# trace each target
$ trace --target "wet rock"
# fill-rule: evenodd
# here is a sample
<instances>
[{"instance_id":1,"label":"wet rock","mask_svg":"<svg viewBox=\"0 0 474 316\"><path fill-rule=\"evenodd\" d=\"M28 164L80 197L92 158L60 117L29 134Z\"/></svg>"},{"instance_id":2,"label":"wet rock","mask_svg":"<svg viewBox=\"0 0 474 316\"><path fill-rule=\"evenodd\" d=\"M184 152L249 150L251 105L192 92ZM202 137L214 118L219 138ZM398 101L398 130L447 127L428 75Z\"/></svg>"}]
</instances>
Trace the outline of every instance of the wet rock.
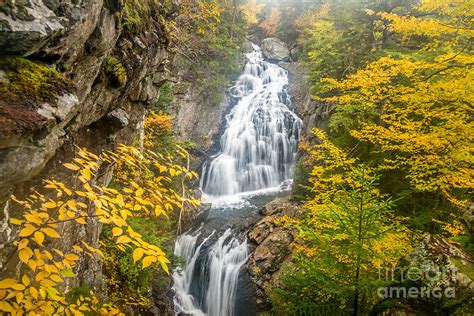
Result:
<instances>
[{"instance_id":1,"label":"wet rock","mask_svg":"<svg viewBox=\"0 0 474 316\"><path fill-rule=\"evenodd\" d=\"M294 210L294 204L290 201L288 197L283 197L285 198L278 198L269 203L263 207L260 211L261 214L265 216L273 215L277 213L279 213L290 210Z\"/></svg>"},{"instance_id":2,"label":"wet rock","mask_svg":"<svg viewBox=\"0 0 474 316\"><path fill-rule=\"evenodd\" d=\"M289 253L291 247L290 246L293 238L291 234L283 229L277 228L267 236L261 244L257 247L253 253L252 258L253 259L251 272L259 274L265 274L274 272L278 269L285 258Z\"/></svg>"},{"instance_id":3,"label":"wet rock","mask_svg":"<svg viewBox=\"0 0 474 316\"><path fill-rule=\"evenodd\" d=\"M311 136L313 127L326 130L335 105L330 103L313 100L308 81L305 79L307 75L307 70L299 63L285 63L281 66L289 71L290 79L288 92L292 97L292 104L296 112L303 121L302 135L307 136Z\"/></svg>"},{"instance_id":4,"label":"wet rock","mask_svg":"<svg viewBox=\"0 0 474 316\"><path fill-rule=\"evenodd\" d=\"M258 223L255 226L248 234L249 239L254 243L258 245L262 243L269 234L272 233L274 227L275 227L274 223L270 220L263 220Z\"/></svg>"},{"instance_id":5,"label":"wet rock","mask_svg":"<svg viewBox=\"0 0 474 316\"><path fill-rule=\"evenodd\" d=\"M263 54L268 60L273 61L290 61L291 59L289 50L286 44L280 40L276 38L267 38L262 41L261 48Z\"/></svg>"}]
</instances>

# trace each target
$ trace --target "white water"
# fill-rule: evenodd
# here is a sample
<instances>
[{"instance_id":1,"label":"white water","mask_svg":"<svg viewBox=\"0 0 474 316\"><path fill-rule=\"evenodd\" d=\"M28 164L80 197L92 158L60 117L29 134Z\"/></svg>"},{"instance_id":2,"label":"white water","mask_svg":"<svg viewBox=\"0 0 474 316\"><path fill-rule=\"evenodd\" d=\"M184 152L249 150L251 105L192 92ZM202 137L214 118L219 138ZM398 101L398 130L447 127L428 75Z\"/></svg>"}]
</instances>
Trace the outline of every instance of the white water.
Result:
<instances>
[{"instance_id":1,"label":"white water","mask_svg":"<svg viewBox=\"0 0 474 316\"><path fill-rule=\"evenodd\" d=\"M205 315L216 316L233 315L235 296L237 288L238 275L241 267L245 262L247 258L247 241L240 242L238 239L232 237L231 229L227 229L224 233L209 249L207 253L207 265L202 268L199 276L201 280L206 280L206 275L210 276L206 282L207 294L204 302L200 302L191 293L191 284L196 266L196 262L203 246L215 233L214 231L197 246L198 238L201 234L199 230L193 234L184 234L179 237L175 245L175 254L186 260L185 269L178 269L173 272L174 286L175 295L174 300L176 314Z\"/></svg>"},{"instance_id":2,"label":"white water","mask_svg":"<svg viewBox=\"0 0 474 316\"><path fill-rule=\"evenodd\" d=\"M212 202L214 208L242 205L246 202L244 197L282 190L291 186L291 181L301 126L301 120L289 109L290 100L286 90L288 79L287 71L278 66L264 61L260 48L254 45L254 52L247 54L248 61L243 73L231 90L232 96L240 99L227 117L226 129L220 140L221 151L203 170L201 186L203 193L203 199ZM175 254L185 260L184 268L175 270L173 274L175 295L174 299L176 315L191 315L230 316L234 314L239 273L248 256L246 240L239 241L229 228L210 246L215 231L198 243L201 233L201 228L194 232L181 235L175 243Z\"/></svg>"},{"instance_id":3,"label":"white water","mask_svg":"<svg viewBox=\"0 0 474 316\"><path fill-rule=\"evenodd\" d=\"M212 197L232 196L239 193L253 191L268 188L277 188L282 182L291 178L293 173L293 169L301 125L301 120L289 109L290 101L286 88L288 81L288 72L277 65L265 61L259 48L254 46L255 51L247 55L248 61L242 74L236 83L231 89L232 94L241 98L228 116L226 129L220 140L221 153L211 161L209 165L204 167L202 179L202 189L207 199L212 201Z\"/></svg>"}]
</instances>

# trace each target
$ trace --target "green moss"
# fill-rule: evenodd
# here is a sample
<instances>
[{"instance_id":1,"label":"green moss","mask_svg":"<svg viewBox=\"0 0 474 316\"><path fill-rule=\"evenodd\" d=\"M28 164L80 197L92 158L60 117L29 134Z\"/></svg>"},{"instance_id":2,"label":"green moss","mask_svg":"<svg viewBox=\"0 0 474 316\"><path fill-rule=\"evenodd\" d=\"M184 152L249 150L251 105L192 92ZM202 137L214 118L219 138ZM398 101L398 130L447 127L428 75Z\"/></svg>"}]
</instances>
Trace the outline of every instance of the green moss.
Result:
<instances>
[{"instance_id":1,"label":"green moss","mask_svg":"<svg viewBox=\"0 0 474 316\"><path fill-rule=\"evenodd\" d=\"M39 102L45 102L54 103L59 94L71 91L72 87L71 83L55 70L42 64L36 63L20 57L4 57L0 59L0 68L4 70L10 83L0 83L0 92L3 100L7 100L11 102L27 102L33 105Z\"/></svg>"},{"instance_id":2,"label":"green moss","mask_svg":"<svg viewBox=\"0 0 474 316\"><path fill-rule=\"evenodd\" d=\"M124 67L118 58L114 56L106 56L104 63L104 72L108 79L111 86L116 88L121 87L125 85L127 81L127 75L126 71Z\"/></svg>"},{"instance_id":3,"label":"green moss","mask_svg":"<svg viewBox=\"0 0 474 316\"><path fill-rule=\"evenodd\" d=\"M138 30L143 28L149 23L149 19L151 14L151 6L154 0L124 0L124 9L125 17L126 21L124 25L130 31Z\"/></svg>"},{"instance_id":4,"label":"green moss","mask_svg":"<svg viewBox=\"0 0 474 316\"><path fill-rule=\"evenodd\" d=\"M172 1L166 0L159 1L155 0L124 0L124 25L128 32L133 33L137 33L146 29L151 26L151 21L156 20L155 17L157 15L164 17L167 15L167 10L172 8Z\"/></svg>"},{"instance_id":5,"label":"green moss","mask_svg":"<svg viewBox=\"0 0 474 316\"><path fill-rule=\"evenodd\" d=\"M19 57L5 56L7 57L0 57L0 68L4 73L5 80L0 83L0 135L6 137L11 134L20 133L37 129L43 126L46 121L44 117L37 113L36 109L40 107L42 103L46 102L53 106L56 105L58 96L73 90L71 82L66 79L57 71L45 65L38 63Z\"/></svg>"}]
</instances>

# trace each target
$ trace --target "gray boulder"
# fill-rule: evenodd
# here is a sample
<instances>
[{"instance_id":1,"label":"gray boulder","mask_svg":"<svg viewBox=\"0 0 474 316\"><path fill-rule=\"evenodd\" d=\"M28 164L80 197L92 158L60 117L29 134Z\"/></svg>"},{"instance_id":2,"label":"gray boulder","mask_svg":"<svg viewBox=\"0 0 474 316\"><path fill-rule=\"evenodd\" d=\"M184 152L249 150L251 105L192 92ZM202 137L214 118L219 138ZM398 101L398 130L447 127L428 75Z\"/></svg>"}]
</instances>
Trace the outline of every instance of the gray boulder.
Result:
<instances>
[{"instance_id":1,"label":"gray boulder","mask_svg":"<svg viewBox=\"0 0 474 316\"><path fill-rule=\"evenodd\" d=\"M288 47L285 43L280 40L276 38L267 38L262 41L261 49L264 56L268 59L272 61L291 61L290 52Z\"/></svg>"}]
</instances>

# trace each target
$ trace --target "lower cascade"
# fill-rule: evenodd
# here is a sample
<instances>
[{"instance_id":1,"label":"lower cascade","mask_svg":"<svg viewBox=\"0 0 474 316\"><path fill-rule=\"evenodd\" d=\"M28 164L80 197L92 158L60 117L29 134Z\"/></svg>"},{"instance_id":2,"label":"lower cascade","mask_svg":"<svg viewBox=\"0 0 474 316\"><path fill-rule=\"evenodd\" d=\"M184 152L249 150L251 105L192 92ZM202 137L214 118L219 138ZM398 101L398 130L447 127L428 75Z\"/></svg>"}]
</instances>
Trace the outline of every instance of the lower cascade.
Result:
<instances>
[{"instance_id":1,"label":"lower cascade","mask_svg":"<svg viewBox=\"0 0 474 316\"><path fill-rule=\"evenodd\" d=\"M248 61L241 76L230 90L232 96L239 100L227 117L226 129L220 140L221 152L204 165L201 180L201 187L204 199L212 202L214 211L232 212L232 208L219 209L220 204L214 201L230 201L234 196L250 195L264 189L279 189L292 178L301 126L301 120L290 109L290 97L286 90L288 83L288 72L277 65L265 61L258 46L253 45L254 51L246 55ZM175 255L183 259L183 267L176 269L173 273L175 295L174 300L176 315L204 315L217 316L234 315L236 311L236 299L241 269L248 256L247 240L239 240L232 228L208 230L206 234L204 227L205 221L199 229L182 234L177 240L174 249Z\"/></svg>"}]
</instances>

